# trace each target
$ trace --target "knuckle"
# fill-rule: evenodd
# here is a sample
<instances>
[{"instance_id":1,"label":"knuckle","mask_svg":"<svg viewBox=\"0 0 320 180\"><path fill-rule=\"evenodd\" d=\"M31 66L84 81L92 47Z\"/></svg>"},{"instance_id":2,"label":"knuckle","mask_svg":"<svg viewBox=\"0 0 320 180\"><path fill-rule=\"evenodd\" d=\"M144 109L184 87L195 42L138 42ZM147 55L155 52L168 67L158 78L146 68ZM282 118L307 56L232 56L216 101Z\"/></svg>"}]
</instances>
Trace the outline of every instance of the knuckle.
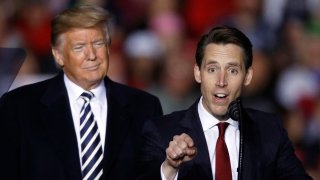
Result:
<instances>
[{"instance_id":1,"label":"knuckle","mask_svg":"<svg viewBox=\"0 0 320 180\"><path fill-rule=\"evenodd\" d=\"M177 140L179 137L179 135L175 135L173 138L173 140Z\"/></svg>"}]
</instances>

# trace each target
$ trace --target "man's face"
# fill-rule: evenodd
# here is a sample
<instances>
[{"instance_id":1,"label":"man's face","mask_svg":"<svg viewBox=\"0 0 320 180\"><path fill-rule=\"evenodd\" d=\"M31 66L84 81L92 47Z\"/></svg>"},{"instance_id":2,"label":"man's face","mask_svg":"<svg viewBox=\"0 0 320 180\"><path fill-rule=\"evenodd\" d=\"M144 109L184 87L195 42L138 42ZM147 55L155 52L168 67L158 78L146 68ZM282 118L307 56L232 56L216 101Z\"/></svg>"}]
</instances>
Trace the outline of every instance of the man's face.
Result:
<instances>
[{"instance_id":1,"label":"man's face","mask_svg":"<svg viewBox=\"0 0 320 180\"><path fill-rule=\"evenodd\" d=\"M67 77L76 84L87 90L89 90L96 87L107 74L109 58L109 51L105 34L101 27L95 27L91 28L75 28L61 35L61 44L56 48L52 49L53 54L58 64L63 67L63 70Z\"/></svg>"},{"instance_id":2,"label":"man's face","mask_svg":"<svg viewBox=\"0 0 320 180\"><path fill-rule=\"evenodd\" d=\"M195 65L194 69L194 73L195 79L198 83L201 83L201 91L203 98L203 105L207 111L220 120L225 120L226 114L230 103L241 95L241 93L243 86L249 85L252 77L252 71L251 67L246 73L244 62L244 53L242 48L236 45L232 44L216 44L212 43L207 45L204 52L204 55L201 67Z\"/></svg>"}]
</instances>

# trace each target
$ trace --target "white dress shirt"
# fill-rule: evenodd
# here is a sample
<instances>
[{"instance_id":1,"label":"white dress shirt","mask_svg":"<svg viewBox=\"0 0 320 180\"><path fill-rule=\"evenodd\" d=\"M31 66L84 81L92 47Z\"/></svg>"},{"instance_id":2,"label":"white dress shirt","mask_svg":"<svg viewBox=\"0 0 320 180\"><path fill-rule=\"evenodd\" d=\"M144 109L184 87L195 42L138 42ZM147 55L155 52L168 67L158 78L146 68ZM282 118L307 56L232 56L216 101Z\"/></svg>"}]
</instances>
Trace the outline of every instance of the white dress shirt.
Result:
<instances>
[{"instance_id":1,"label":"white dress shirt","mask_svg":"<svg viewBox=\"0 0 320 180\"><path fill-rule=\"evenodd\" d=\"M202 103L202 96L198 104L198 111L203 130L208 148L210 159L212 171L213 179L215 180L215 164L216 156L215 158L216 151L215 147L219 135L219 131L217 125L220 121L210 114L204 107ZM238 121L234 121L230 117L226 122L230 123L225 132L225 140L228 150L229 154L232 173L232 179L236 180L238 174L237 170L238 166L239 150L239 140L240 138L239 125ZM162 171L162 165L161 168L161 176L163 180L165 180L166 179ZM176 180L178 178L178 174L177 174L174 179Z\"/></svg>"},{"instance_id":2,"label":"white dress shirt","mask_svg":"<svg viewBox=\"0 0 320 180\"><path fill-rule=\"evenodd\" d=\"M107 116L107 103L106 90L104 82L102 80L98 87L95 88L90 90L94 95L90 102L90 105L94 115L94 119L98 122L97 123L100 134L100 138L102 142L102 148L104 151L105 139L106 130ZM64 76L64 80L66 87L69 99L74 126L78 143L78 147L79 155L81 154L80 133L80 111L84 103L84 101L80 96L85 90L71 81L65 74ZM81 161L81 156L80 158L80 163Z\"/></svg>"}]
</instances>

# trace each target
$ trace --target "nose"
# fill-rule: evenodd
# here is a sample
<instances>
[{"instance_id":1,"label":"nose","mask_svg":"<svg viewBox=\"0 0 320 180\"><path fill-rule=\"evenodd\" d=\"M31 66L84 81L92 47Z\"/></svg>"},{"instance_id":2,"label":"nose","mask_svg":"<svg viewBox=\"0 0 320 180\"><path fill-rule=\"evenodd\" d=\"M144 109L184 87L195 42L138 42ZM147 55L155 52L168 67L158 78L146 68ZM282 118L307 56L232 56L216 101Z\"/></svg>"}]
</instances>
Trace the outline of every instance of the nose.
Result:
<instances>
[{"instance_id":1,"label":"nose","mask_svg":"<svg viewBox=\"0 0 320 180\"><path fill-rule=\"evenodd\" d=\"M89 47L87 49L86 55L88 60L91 61L95 60L96 58L96 52L95 48L91 45L89 45Z\"/></svg>"},{"instance_id":2,"label":"nose","mask_svg":"<svg viewBox=\"0 0 320 180\"><path fill-rule=\"evenodd\" d=\"M221 71L218 75L216 85L222 87L227 86L227 74L225 72Z\"/></svg>"}]
</instances>

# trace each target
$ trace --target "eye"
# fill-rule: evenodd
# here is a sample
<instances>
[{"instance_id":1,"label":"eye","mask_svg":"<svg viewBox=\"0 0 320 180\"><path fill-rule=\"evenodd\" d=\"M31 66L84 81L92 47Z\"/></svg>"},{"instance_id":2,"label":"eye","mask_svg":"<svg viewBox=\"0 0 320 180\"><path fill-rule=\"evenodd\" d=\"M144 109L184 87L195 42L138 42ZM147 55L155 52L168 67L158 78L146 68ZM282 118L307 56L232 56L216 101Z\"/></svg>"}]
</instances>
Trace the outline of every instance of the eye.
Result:
<instances>
[{"instance_id":1,"label":"eye","mask_svg":"<svg viewBox=\"0 0 320 180\"><path fill-rule=\"evenodd\" d=\"M77 52L81 52L83 49L84 45L75 45L72 49Z\"/></svg>"},{"instance_id":2,"label":"eye","mask_svg":"<svg viewBox=\"0 0 320 180\"><path fill-rule=\"evenodd\" d=\"M210 67L206 70L210 73L214 73L216 70L216 68L214 67Z\"/></svg>"},{"instance_id":3,"label":"eye","mask_svg":"<svg viewBox=\"0 0 320 180\"><path fill-rule=\"evenodd\" d=\"M208 65L207 68L207 72L210 73L218 73L216 72L220 71L220 66L214 65Z\"/></svg>"},{"instance_id":4,"label":"eye","mask_svg":"<svg viewBox=\"0 0 320 180\"><path fill-rule=\"evenodd\" d=\"M237 68L229 68L229 70L228 70L230 74L235 75L237 75L239 71L238 70Z\"/></svg>"},{"instance_id":5,"label":"eye","mask_svg":"<svg viewBox=\"0 0 320 180\"><path fill-rule=\"evenodd\" d=\"M104 46L105 45L105 41L101 40L97 41L93 43L94 48L99 48Z\"/></svg>"}]
</instances>

